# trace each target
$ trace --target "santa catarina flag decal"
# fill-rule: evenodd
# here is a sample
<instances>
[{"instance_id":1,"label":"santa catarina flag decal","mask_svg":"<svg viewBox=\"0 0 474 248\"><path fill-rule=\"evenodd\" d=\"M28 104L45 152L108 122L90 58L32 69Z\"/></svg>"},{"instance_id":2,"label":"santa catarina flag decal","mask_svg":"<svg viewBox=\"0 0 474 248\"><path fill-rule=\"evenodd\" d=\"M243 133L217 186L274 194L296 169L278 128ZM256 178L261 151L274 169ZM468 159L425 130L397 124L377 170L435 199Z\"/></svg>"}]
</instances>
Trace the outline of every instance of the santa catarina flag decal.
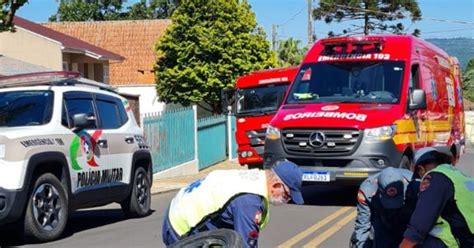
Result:
<instances>
[{"instance_id":1,"label":"santa catarina flag decal","mask_svg":"<svg viewBox=\"0 0 474 248\"><path fill-rule=\"evenodd\" d=\"M84 131L79 132L74 138L70 146L70 155L72 163L72 168L77 171L82 169L82 168L77 161L77 155L80 148L83 155L87 156L86 157L87 164L92 167L97 167L99 166L96 161L94 152L96 147L98 138L102 135L102 130L97 130L91 135Z\"/></svg>"}]
</instances>

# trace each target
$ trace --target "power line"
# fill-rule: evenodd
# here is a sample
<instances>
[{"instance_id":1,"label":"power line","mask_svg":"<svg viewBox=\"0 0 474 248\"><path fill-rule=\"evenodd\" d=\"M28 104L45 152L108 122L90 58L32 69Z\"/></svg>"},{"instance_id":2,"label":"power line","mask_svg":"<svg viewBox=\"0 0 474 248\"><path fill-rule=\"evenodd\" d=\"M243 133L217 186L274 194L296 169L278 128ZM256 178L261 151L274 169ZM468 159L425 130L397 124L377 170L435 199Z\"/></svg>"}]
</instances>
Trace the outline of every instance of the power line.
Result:
<instances>
[{"instance_id":1,"label":"power line","mask_svg":"<svg viewBox=\"0 0 474 248\"><path fill-rule=\"evenodd\" d=\"M461 29L454 29L446 30L430 31L422 31L422 34L431 33L438 33L451 32L460 31L473 30L470 28L465 28Z\"/></svg>"},{"instance_id":2,"label":"power line","mask_svg":"<svg viewBox=\"0 0 474 248\"><path fill-rule=\"evenodd\" d=\"M422 19L434 21L443 22L448 22L452 23L463 24L474 25L474 22L463 21L455 20L442 19L434 18L422 18Z\"/></svg>"},{"instance_id":3,"label":"power line","mask_svg":"<svg viewBox=\"0 0 474 248\"><path fill-rule=\"evenodd\" d=\"M278 26L283 26L287 24L289 22L293 20L300 14L308 7L306 5L302 8L296 13L286 21L281 24L278 24Z\"/></svg>"},{"instance_id":4,"label":"power line","mask_svg":"<svg viewBox=\"0 0 474 248\"><path fill-rule=\"evenodd\" d=\"M276 50L277 40L276 40L278 36L282 36L278 34L277 33L277 29L281 28L293 20L299 15L303 12L303 10L307 9L308 8L307 4L300 9L293 15L288 19L280 24L272 24L272 46L273 50Z\"/></svg>"},{"instance_id":5,"label":"power line","mask_svg":"<svg viewBox=\"0 0 474 248\"><path fill-rule=\"evenodd\" d=\"M414 22L411 22L410 26L408 27L406 32L409 32L411 28L414 24Z\"/></svg>"},{"instance_id":6,"label":"power line","mask_svg":"<svg viewBox=\"0 0 474 248\"><path fill-rule=\"evenodd\" d=\"M307 37L304 36L300 36L296 35L298 36L290 35L279 35L276 37L285 38L290 38L303 39Z\"/></svg>"},{"instance_id":7,"label":"power line","mask_svg":"<svg viewBox=\"0 0 474 248\"><path fill-rule=\"evenodd\" d=\"M346 5L337 5L335 4L333 5L342 8L351 9L360 11L365 12L369 12L377 14L379 14L392 17L396 17L396 14L392 13L388 13L374 10L369 10L361 8L348 6ZM455 20L442 19L436 18L422 17L419 19L428 20L442 22L448 22L460 24L474 25L474 22L463 21Z\"/></svg>"}]
</instances>

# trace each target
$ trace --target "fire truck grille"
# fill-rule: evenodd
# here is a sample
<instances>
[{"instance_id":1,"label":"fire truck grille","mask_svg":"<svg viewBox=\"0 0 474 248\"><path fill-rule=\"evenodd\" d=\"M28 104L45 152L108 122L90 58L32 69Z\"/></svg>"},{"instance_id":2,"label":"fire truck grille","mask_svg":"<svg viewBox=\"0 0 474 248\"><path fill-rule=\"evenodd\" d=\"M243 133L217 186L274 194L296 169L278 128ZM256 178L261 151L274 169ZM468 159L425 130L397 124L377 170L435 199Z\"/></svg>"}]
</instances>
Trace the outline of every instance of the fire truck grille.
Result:
<instances>
[{"instance_id":1,"label":"fire truck grille","mask_svg":"<svg viewBox=\"0 0 474 248\"><path fill-rule=\"evenodd\" d=\"M350 129L284 129L282 132L282 140L285 151L290 154L295 155L319 155L328 156L347 155L355 151L361 140L362 136L360 130Z\"/></svg>"}]
</instances>

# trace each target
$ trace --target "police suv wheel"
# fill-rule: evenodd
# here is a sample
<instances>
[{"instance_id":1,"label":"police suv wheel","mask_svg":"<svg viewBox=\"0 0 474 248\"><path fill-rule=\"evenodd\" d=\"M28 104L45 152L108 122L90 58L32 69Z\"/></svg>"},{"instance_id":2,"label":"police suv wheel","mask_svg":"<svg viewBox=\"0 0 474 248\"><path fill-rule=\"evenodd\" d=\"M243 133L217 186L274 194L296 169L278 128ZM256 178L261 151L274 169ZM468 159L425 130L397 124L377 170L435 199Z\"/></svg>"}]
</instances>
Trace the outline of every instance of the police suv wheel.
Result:
<instances>
[{"instance_id":1,"label":"police suv wheel","mask_svg":"<svg viewBox=\"0 0 474 248\"><path fill-rule=\"evenodd\" d=\"M130 194L125 201L120 204L124 212L127 217L142 217L147 215L150 213L151 197L150 190L151 186L149 173L142 167L138 167L135 171L134 176L132 183L132 189Z\"/></svg>"},{"instance_id":2,"label":"police suv wheel","mask_svg":"<svg viewBox=\"0 0 474 248\"><path fill-rule=\"evenodd\" d=\"M236 248L244 248L244 243L242 237L238 233L233 230L229 229L216 229L218 230L213 230L199 233L185 238L168 247L171 248L184 248L207 247L213 247Z\"/></svg>"},{"instance_id":3,"label":"police suv wheel","mask_svg":"<svg viewBox=\"0 0 474 248\"><path fill-rule=\"evenodd\" d=\"M24 233L27 238L39 241L48 241L56 239L61 235L65 228L68 217L68 204L65 191L60 181L52 173L47 173L40 176L36 181L29 197L28 204L26 210L24 222Z\"/></svg>"}]
</instances>

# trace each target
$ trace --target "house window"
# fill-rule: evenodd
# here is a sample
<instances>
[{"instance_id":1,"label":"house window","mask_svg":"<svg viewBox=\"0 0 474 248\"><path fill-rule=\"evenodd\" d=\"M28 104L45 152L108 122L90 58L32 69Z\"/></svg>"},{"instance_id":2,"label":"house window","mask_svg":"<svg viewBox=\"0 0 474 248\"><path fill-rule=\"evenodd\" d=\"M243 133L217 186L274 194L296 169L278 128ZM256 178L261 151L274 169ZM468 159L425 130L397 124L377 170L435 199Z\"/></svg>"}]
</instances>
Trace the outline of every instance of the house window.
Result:
<instances>
[{"instance_id":1,"label":"house window","mask_svg":"<svg viewBox=\"0 0 474 248\"><path fill-rule=\"evenodd\" d=\"M63 71L69 71L69 66L68 62L63 62Z\"/></svg>"}]
</instances>

